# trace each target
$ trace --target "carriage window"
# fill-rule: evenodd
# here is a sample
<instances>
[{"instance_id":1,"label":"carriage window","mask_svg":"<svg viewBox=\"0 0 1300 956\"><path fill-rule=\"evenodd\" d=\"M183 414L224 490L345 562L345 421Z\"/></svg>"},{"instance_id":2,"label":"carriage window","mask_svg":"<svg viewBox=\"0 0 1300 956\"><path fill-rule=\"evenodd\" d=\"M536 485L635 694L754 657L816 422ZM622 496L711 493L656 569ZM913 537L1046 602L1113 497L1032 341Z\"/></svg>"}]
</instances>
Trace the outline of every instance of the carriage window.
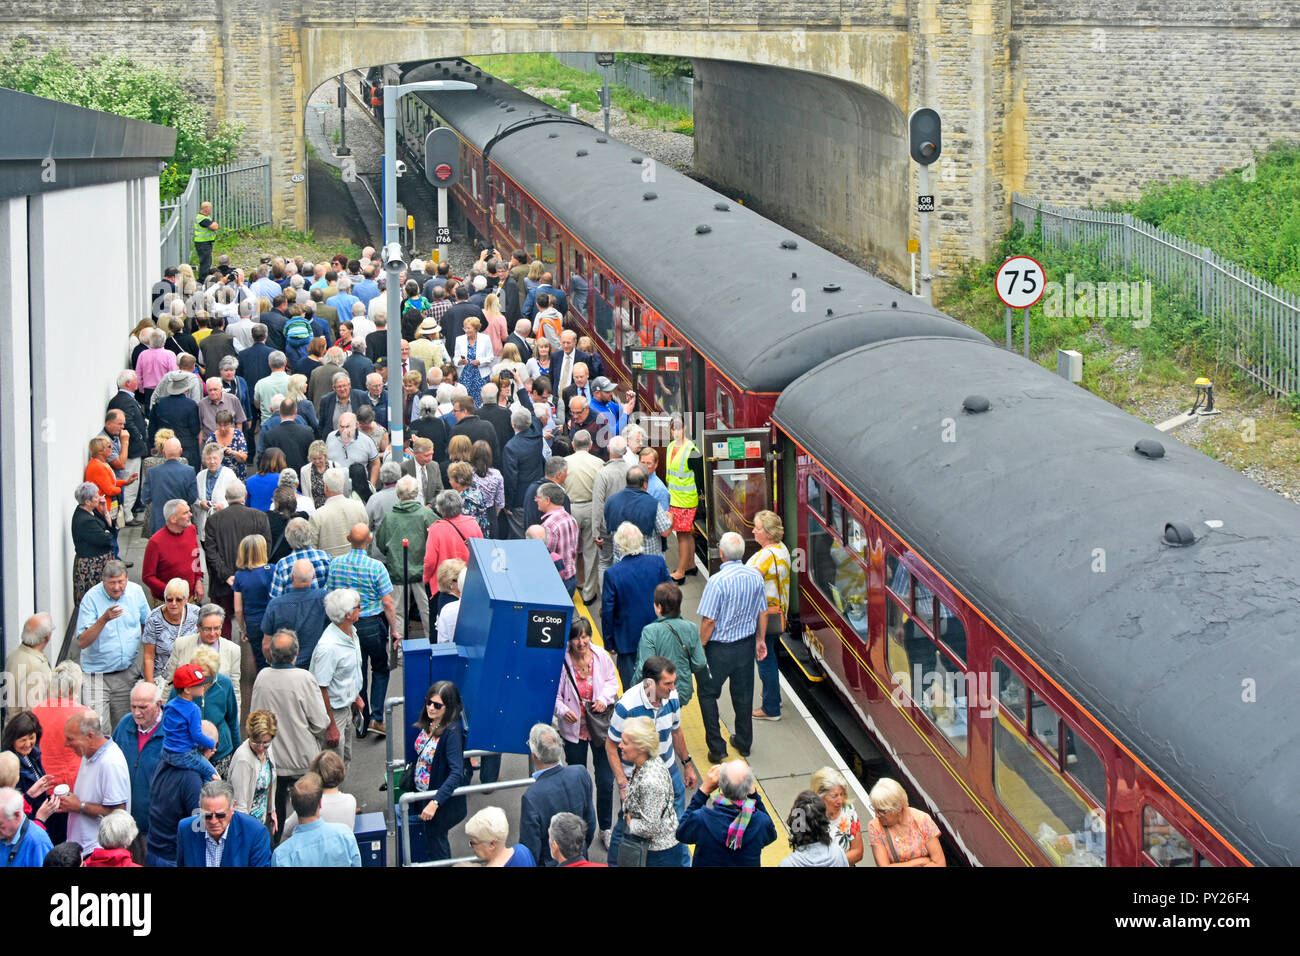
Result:
<instances>
[{"instance_id":1,"label":"carriage window","mask_svg":"<svg viewBox=\"0 0 1300 956\"><path fill-rule=\"evenodd\" d=\"M611 349L616 348L615 319L613 307L607 299L597 291L599 287L599 274L593 276L593 286L591 299L595 330L598 336L604 340Z\"/></svg>"},{"instance_id":2,"label":"carriage window","mask_svg":"<svg viewBox=\"0 0 1300 956\"><path fill-rule=\"evenodd\" d=\"M967 657L966 634L962 621L941 600L938 604L939 616L937 626L937 634L939 638L954 654L961 662L965 663Z\"/></svg>"},{"instance_id":3,"label":"carriage window","mask_svg":"<svg viewBox=\"0 0 1300 956\"><path fill-rule=\"evenodd\" d=\"M831 538L830 553L835 575L834 580L834 591L837 610L865 643L869 635L868 618L868 592L866 568L851 555L847 548Z\"/></svg>"},{"instance_id":4,"label":"carriage window","mask_svg":"<svg viewBox=\"0 0 1300 956\"><path fill-rule=\"evenodd\" d=\"M1027 720L1026 701L1027 690L1024 681L1001 660L994 657L993 668L997 683L997 693L999 706L1005 708L1023 723Z\"/></svg>"},{"instance_id":5,"label":"carriage window","mask_svg":"<svg viewBox=\"0 0 1300 956\"><path fill-rule=\"evenodd\" d=\"M889 577L889 589L899 596L904 606L910 612L912 605L912 580L911 571L897 559L893 558L893 572Z\"/></svg>"},{"instance_id":6,"label":"carriage window","mask_svg":"<svg viewBox=\"0 0 1300 956\"><path fill-rule=\"evenodd\" d=\"M507 208L508 212L508 228L512 241L518 238L521 233L521 220L517 206L511 201Z\"/></svg>"},{"instance_id":7,"label":"carriage window","mask_svg":"<svg viewBox=\"0 0 1300 956\"><path fill-rule=\"evenodd\" d=\"M868 552L868 543L865 530L861 524L854 518L849 517L847 543L851 551L855 554L866 559Z\"/></svg>"},{"instance_id":8,"label":"carriage window","mask_svg":"<svg viewBox=\"0 0 1300 956\"><path fill-rule=\"evenodd\" d=\"M1059 734L1061 723L1060 718L1052 708L1035 693L1032 698L1030 724L1034 735L1045 748L1054 755L1059 755Z\"/></svg>"},{"instance_id":9,"label":"carriage window","mask_svg":"<svg viewBox=\"0 0 1300 956\"><path fill-rule=\"evenodd\" d=\"M810 514L808 521L809 561L812 579L817 587L828 600L838 608L837 595L835 591L835 564L831 553L832 539L821 522Z\"/></svg>"},{"instance_id":10,"label":"carriage window","mask_svg":"<svg viewBox=\"0 0 1300 956\"><path fill-rule=\"evenodd\" d=\"M888 598L887 659L894 679L963 757L967 752L967 683L965 673L944 655L910 615L893 600Z\"/></svg>"},{"instance_id":11,"label":"carriage window","mask_svg":"<svg viewBox=\"0 0 1300 956\"><path fill-rule=\"evenodd\" d=\"M1093 807L1070 786L1061 774L1020 732L1004 713L995 722L994 745L994 784L999 800L1032 838L1054 866L1105 866L1105 811Z\"/></svg>"},{"instance_id":12,"label":"carriage window","mask_svg":"<svg viewBox=\"0 0 1300 956\"><path fill-rule=\"evenodd\" d=\"M844 538L844 510L842 505L838 499L831 497L829 499L829 521L831 529L836 535L842 539Z\"/></svg>"},{"instance_id":13,"label":"carriage window","mask_svg":"<svg viewBox=\"0 0 1300 956\"><path fill-rule=\"evenodd\" d=\"M1152 807L1148 805L1143 807L1143 849L1156 865L1166 867L1191 867L1197 865L1211 865L1195 851L1193 845L1158 812Z\"/></svg>"},{"instance_id":14,"label":"carriage window","mask_svg":"<svg viewBox=\"0 0 1300 956\"><path fill-rule=\"evenodd\" d=\"M544 236L540 238L540 255L546 270L552 272L553 278L557 284L562 281L559 274L561 264L557 262L556 249L548 237ZM549 225L544 230L549 233Z\"/></svg>"},{"instance_id":15,"label":"carriage window","mask_svg":"<svg viewBox=\"0 0 1300 956\"><path fill-rule=\"evenodd\" d=\"M568 303L571 310L580 318L585 319L588 309L588 295L589 285L585 276L585 263L583 254L574 249L572 255L569 279L568 296Z\"/></svg>"},{"instance_id":16,"label":"carriage window","mask_svg":"<svg viewBox=\"0 0 1300 956\"><path fill-rule=\"evenodd\" d=\"M539 238L537 228L529 221L525 220L523 227L524 231L524 247L530 257L535 257L538 251L537 247ZM531 215L531 208L527 211Z\"/></svg>"},{"instance_id":17,"label":"carriage window","mask_svg":"<svg viewBox=\"0 0 1300 956\"><path fill-rule=\"evenodd\" d=\"M734 404L729 393L719 385L715 391L715 410L718 426L734 427ZM817 509L819 514L821 509Z\"/></svg>"},{"instance_id":18,"label":"carriage window","mask_svg":"<svg viewBox=\"0 0 1300 956\"><path fill-rule=\"evenodd\" d=\"M918 578L914 583L914 613L924 624L929 629L933 629L934 623L934 594Z\"/></svg>"},{"instance_id":19,"label":"carriage window","mask_svg":"<svg viewBox=\"0 0 1300 956\"><path fill-rule=\"evenodd\" d=\"M822 508L823 494L820 482L816 478L809 476L807 480L807 505L810 510L818 514L822 514Z\"/></svg>"}]
</instances>

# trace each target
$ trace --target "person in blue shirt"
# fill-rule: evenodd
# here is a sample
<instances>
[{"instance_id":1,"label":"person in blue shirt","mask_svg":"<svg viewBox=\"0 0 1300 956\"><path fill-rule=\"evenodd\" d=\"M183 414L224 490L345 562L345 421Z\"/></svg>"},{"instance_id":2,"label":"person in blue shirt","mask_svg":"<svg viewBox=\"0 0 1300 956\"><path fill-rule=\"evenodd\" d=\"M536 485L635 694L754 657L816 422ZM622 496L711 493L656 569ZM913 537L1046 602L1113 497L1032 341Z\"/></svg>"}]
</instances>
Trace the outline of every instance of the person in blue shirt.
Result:
<instances>
[{"instance_id":1,"label":"person in blue shirt","mask_svg":"<svg viewBox=\"0 0 1300 956\"><path fill-rule=\"evenodd\" d=\"M614 385L610 379L602 376L593 380L590 385L593 397L589 402L589 407L592 413L603 415L609 423L611 436L620 435L627 426L629 413L636 403L633 396L626 405L620 405L613 397Z\"/></svg>"},{"instance_id":2,"label":"person in blue shirt","mask_svg":"<svg viewBox=\"0 0 1300 956\"><path fill-rule=\"evenodd\" d=\"M43 827L27 817L23 811L23 795L15 788L0 788L0 867L40 867L52 847L52 842Z\"/></svg>"},{"instance_id":3,"label":"person in blue shirt","mask_svg":"<svg viewBox=\"0 0 1300 956\"><path fill-rule=\"evenodd\" d=\"M361 867L361 857L353 831L344 825L321 820L319 816L324 784L319 775L309 771L294 783L291 792L291 802L298 819L298 823L291 836L275 849L272 862L274 867Z\"/></svg>"},{"instance_id":4,"label":"person in blue shirt","mask_svg":"<svg viewBox=\"0 0 1300 956\"><path fill-rule=\"evenodd\" d=\"M164 710L162 725L164 738L161 762L170 766L194 770L208 779L220 779L214 767L200 754L199 750L210 750L216 747L216 742L201 731L202 714L200 708L193 701L215 677L192 663L178 666L173 677L175 695Z\"/></svg>"},{"instance_id":5,"label":"person in blue shirt","mask_svg":"<svg viewBox=\"0 0 1300 956\"><path fill-rule=\"evenodd\" d=\"M508 821L503 810L489 805L475 814L465 824L465 830L472 850L485 867L537 867L536 860L529 848L522 843L508 844Z\"/></svg>"}]
</instances>

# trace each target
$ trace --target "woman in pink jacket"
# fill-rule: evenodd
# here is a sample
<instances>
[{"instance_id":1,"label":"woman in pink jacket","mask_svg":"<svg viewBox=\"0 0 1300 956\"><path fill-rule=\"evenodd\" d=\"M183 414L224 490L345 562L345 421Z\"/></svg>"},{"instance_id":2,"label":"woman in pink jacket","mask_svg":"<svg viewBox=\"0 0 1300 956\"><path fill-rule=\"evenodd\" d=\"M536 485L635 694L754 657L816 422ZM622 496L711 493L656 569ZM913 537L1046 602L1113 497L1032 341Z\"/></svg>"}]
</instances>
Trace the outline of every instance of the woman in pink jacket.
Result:
<instances>
[{"instance_id":1,"label":"woman in pink jacket","mask_svg":"<svg viewBox=\"0 0 1300 956\"><path fill-rule=\"evenodd\" d=\"M585 768L590 749L594 771L597 816L603 844L608 850L612 824L613 771L606 756L604 739L594 740L585 711L606 728L619 694L614 662L603 648L592 645L592 625L584 618L575 615L571 628L555 708L559 732L563 736L566 764Z\"/></svg>"},{"instance_id":2,"label":"woman in pink jacket","mask_svg":"<svg viewBox=\"0 0 1300 956\"><path fill-rule=\"evenodd\" d=\"M156 328L147 331L142 335L148 347L136 360L135 369L143 396L144 407L149 409L152 394L165 375L178 369L175 353L165 348L166 334L160 329Z\"/></svg>"}]
</instances>

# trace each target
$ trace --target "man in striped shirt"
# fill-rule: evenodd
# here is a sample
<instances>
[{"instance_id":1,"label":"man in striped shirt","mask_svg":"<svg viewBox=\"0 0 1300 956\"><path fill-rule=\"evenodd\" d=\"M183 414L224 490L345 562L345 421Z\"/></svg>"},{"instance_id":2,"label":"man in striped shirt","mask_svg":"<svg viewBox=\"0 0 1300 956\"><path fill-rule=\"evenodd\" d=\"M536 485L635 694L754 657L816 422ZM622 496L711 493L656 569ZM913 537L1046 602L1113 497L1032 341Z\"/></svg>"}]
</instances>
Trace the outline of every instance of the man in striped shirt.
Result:
<instances>
[{"instance_id":1,"label":"man in striped shirt","mask_svg":"<svg viewBox=\"0 0 1300 956\"><path fill-rule=\"evenodd\" d=\"M742 756L748 758L753 738L753 695L755 680L755 659L762 661L768 653L762 622L767 610L766 593L762 574L742 563L746 543L738 533L728 531L718 542L724 564L706 585L697 610L701 618L700 635L711 672L700 681L699 700L711 765L726 760L726 745L720 733L718 703L724 682L729 682L736 726L730 742Z\"/></svg>"},{"instance_id":2,"label":"man in striped shirt","mask_svg":"<svg viewBox=\"0 0 1300 956\"><path fill-rule=\"evenodd\" d=\"M577 581L576 568L576 554L579 532L578 521L563 508L565 494L564 489L554 482L549 482L539 487L535 500L537 507L541 513L541 526L546 530L546 541L548 549L559 556L563 564L561 572L562 581L571 598L574 593Z\"/></svg>"},{"instance_id":3,"label":"man in striped shirt","mask_svg":"<svg viewBox=\"0 0 1300 956\"><path fill-rule=\"evenodd\" d=\"M293 550L276 564L268 594L273 599L292 589L293 566L297 560L310 560L315 572L315 584L324 590L333 555L316 547L316 536L306 518L294 517L285 525L284 538Z\"/></svg>"},{"instance_id":4,"label":"man in striped shirt","mask_svg":"<svg viewBox=\"0 0 1300 956\"><path fill-rule=\"evenodd\" d=\"M356 633L362 654L362 682L361 695L365 705L358 737L363 739L370 730L386 736L386 727L382 719L389 677L388 637L396 644L399 640L393 587L387 567L369 555L371 535L368 523L356 523L346 537L352 549L332 561L326 583L326 591L347 588L357 592L361 601L360 617L356 624ZM370 686L370 695L366 693L366 670L367 662L373 670Z\"/></svg>"},{"instance_id":5,"label":"man in striped shirt","mask_svg":"<svg viewBox=\"0 0 1300 956\"><path fill-rule=\"evenodd\" d=\"M627 690L615 705L605 746L606 754L618 785L621 799L626 793L632 766L623 762L618 747L626 720L635 717L647 717L654 721L659 737L659 756L668 768L673 782L675 807L679 821L685 812L685 789L697 786L698 777L686 744L680 718L681 705L676 689L676 667L668 658L652 655L643 664L641 682ZM623 835L623 814L619 813L608 848L609 859L617 861L618 847ZM673 752L681 758L682 768L679 772Z\"/></svg>"}]
</instances>

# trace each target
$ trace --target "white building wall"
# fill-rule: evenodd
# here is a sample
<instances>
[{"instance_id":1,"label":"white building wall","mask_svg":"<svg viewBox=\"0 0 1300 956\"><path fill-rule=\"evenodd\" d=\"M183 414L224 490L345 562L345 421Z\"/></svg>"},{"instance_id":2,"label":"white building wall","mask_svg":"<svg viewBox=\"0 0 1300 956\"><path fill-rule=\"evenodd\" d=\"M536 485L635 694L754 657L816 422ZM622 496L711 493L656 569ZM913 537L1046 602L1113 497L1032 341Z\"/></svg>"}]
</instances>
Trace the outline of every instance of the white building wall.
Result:
<instances>
[{"instance_id":1,"label":"white building wall","mask_svg":"<svg viewBox=\"0 0 1300 956\"><path fill-rule=\"evenodd\" d=\"M73 617L71 572L74 554L70 528L75 502L72 494L84 475L89 439L101 431L107 402L116 391L116 377L129 360L128 333L149 311L149 288L159 274L158 179L140 180L56 191L0 204L0 371L6 393L0 404L0 478L4 483L4 648L6 656L17 643L23 620L38 609L52 613L56 636L47 649L53 660L67 624ZM84 272L86 261L94 261L94 294L68 280Z\"/></svg>"}]
</instances>

